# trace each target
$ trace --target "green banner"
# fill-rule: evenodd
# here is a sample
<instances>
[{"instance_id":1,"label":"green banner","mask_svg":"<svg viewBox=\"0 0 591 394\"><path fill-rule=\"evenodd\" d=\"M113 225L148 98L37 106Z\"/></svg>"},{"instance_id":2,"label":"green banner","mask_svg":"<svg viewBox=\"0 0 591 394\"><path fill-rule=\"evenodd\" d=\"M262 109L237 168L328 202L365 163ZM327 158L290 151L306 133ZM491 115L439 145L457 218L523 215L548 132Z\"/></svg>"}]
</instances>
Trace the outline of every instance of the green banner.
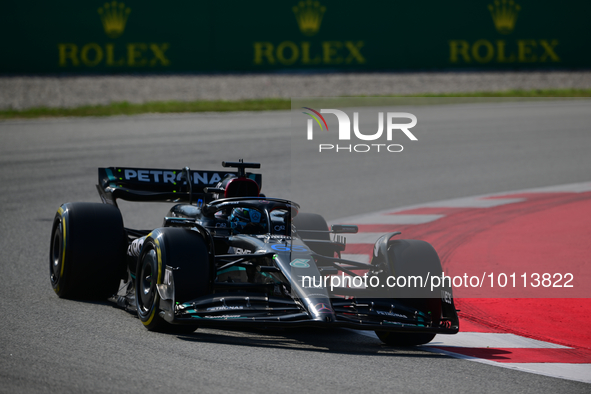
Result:
<instances>
[{"instance_id":1,"label":"green banner","mask_svg":"<svg viewBox=\"0 0 591 394\"><path fill-rule=\"evenodd\" d=\"M591 11L591 3L569 0L559 3L540 0L488 0L448 2L435 1L407 2L394 1L370 2L324 0L203 2L182 0L166 3L151 1L94 1L76 2L67 0L58 3L42 2L11 2L4 5L4 12L0 14L0 28L4 41L0 64L0 73L9 74L77 73L82 74L212 72L259 72L299 70L372 71L387 70L509 69L591 68L591 24L587 22Z\"/></svg>"}]
</instances>

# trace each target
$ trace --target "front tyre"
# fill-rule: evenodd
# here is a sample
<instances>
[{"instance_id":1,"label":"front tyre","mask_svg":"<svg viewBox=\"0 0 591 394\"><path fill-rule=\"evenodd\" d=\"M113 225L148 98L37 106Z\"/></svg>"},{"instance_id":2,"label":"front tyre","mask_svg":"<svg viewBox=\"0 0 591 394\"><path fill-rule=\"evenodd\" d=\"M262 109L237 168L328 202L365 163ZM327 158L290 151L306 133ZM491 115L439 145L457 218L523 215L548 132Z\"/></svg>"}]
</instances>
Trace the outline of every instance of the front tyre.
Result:
<instances>
[{"instance_id":1,"label":"front tyre","mask_svg":"<svg viewBox=\"0 0 591 394\"><path fill-rule=\"evenodd\" d=\"M206 242L200 234L194 231L178 228L162 228L153 231L146 239L138 259L136 271L136 301L138 316L147 330L161 332L188 333L195 331L197 325L171 325L160 316L160 295L156 286L163 283L165 269L167 265L176 269L180 273L175 278L175 301L183 303L207 294L211 291L211 263Z\"/></svg>"},{"instance_id":2,"label":"front tyre","mask_svg":"<svg viewBox=\"0 0 591 394\"><path fill-rule=\"evenodd\" d=\"M386 261L383 262L384 274L391 276L414 277L420 276L426 280L430 276L442 276L442 267L436 251L428 242L417 240L395 240L389 242ZM429 316L431 320L431 327L439 327L442 313L442 303L439 289L432 290L428 287L415 287L397 288L393 289L393 298L407 306L415 309ZM401 333L382 331L375 331L378 338L387 345L396 346L415 346L425 344L433 340L436 334L430 333ZM386 276L381 279L386 280Z\"/></svg>"},{"instance_id":3,"label":"front tyre","mask_svg":"<svg viewBox=\"0 0 591 394\"><path fill-rule=\"evenodd\" d=\"M158 255L156 246L151 239L150 241L144 241L144 251L139 257L136 275L136 300L138 316L147 329L156 331L166 325L166 322L157 314L159 301L159 297L156 285L161 282L161 275L162 267L158 263Z\"/></svg>"}]
</instances>

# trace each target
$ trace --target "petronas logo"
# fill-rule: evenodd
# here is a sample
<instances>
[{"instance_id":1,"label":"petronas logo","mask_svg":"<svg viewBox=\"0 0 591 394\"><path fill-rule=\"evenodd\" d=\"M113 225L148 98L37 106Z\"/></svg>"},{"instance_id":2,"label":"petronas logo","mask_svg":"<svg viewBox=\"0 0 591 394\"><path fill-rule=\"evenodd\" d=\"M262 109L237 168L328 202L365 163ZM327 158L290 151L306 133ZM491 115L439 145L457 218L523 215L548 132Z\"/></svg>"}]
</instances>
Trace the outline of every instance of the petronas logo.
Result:
<instances>
[{"instance_id":1,"label":"petronas logo","mask_svg":"<svg viewBox=\"0 0 591 394\"><path fill-rule=\"evenodd\" d=\"M120 3L113 1L110 3L105 3L103 7L98 8L98 12L100 16L106 34L111 38L116 38L123 34L127 20L131 10L130 8L126 8L124 3Z\"/></svg>"},{"instance_id":2,"label":"petronas logo","mask_svg":"<svg viewBox=\"0 0 591 394\"><path fill-rule=\"evenodd\" d=\"M307 36L313 36L319 31L323 16L327 8L323 6L317 1L307 0L305 1L300 1L296 7L295 5L292 9L301 32Z\"/></svg>"},{"instance_id":3,"label":"petronas logo","mask_svg":"<svg viewBox=\"0 0 591 394\"><path fill-rule=\"evenodd\" d=\"M493 5L487 5L491 15L495 26L498 32L502 34L508 34L512 32L515 26L518 13L520 11L521 7L512 0L495 0Z\"/></svg>"}]
</instances>

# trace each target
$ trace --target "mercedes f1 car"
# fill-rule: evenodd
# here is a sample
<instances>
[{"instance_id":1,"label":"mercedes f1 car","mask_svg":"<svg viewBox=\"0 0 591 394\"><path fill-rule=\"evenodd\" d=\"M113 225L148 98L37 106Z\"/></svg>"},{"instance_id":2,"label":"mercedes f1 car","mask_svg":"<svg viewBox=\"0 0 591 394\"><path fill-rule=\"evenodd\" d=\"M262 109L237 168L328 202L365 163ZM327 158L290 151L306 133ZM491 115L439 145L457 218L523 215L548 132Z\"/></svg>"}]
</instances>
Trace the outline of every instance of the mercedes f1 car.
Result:
<instances>
[{"instance_id":1,"label":"mercedes f1 car","mask_svg":"<svg viewBox=\"0 0 591 394\"><path fill-rule=\"evenodd\" d=\"M97 187L102 203L65 203L58 210L53 222L49 261L50 284L59 297L74 299L109 299L137 315L145 327L152 331L189 333L200 327L343 327L374 331L384 343L397 346L419 345L431 341L436 334L456 334L460 327L450 288L413 287L405 288L384 286L389 277L403 276L427 279L429 275L441 275L442 268L437 254L430 244L422 241L393 239L400 233L384 234L375 244L371 261L367 263L341 258L346 246L344 234L357 232L356 225L332 225L330 229L321 215L301 212L297 203L283 199L267 197L260 193L262 176L245 171L250 168L261 168L259 163L223 162L223 167L237 168L236 172L176 170L110 167L98 169L99 183ZM176 203L165 216L161 228L146 230L125 228L117 199L132 201L155 201ZM343 279L343 286L331 286L334 276ZM375 288L367 284L383 283Z\"/></svg>"}]
</instances>

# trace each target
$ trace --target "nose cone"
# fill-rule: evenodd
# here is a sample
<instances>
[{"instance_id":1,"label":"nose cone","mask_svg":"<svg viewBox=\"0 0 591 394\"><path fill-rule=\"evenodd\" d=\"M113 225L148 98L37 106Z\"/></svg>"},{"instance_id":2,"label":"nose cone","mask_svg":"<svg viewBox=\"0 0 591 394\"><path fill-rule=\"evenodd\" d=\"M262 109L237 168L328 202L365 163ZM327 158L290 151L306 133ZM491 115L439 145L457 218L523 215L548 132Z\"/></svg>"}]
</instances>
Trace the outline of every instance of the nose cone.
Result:
<instances>
[{"instance_id":1,"label":"nose cone","mask_svg":"<svg viewBox=\"0 0 591 394\"><path fill-rule=\"evenodd\" d=\"M314 315L314 320L319 321L325 323L331 323L336 321L333 308L328 299L321 302L317 302L311 305L311 311Z\"/></svg>"}]
</instances>

